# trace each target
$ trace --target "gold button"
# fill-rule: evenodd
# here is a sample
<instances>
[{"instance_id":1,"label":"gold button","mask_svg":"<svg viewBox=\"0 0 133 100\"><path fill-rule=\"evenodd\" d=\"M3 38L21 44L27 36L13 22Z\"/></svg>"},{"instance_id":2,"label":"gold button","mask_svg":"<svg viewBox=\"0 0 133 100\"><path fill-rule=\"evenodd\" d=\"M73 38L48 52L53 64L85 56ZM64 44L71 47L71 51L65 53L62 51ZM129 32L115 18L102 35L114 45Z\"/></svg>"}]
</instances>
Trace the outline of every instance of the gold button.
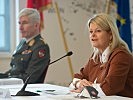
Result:
<instances>
[{"instance_id":1,"label":"gold button","mask_svg":"<svg viewBox=\"0 0 133 100\"><path fill-rule=\"evenodd\" d=\"M23 58L21 58L21 61L23 61Z\"/></svg>"}]
</instances>

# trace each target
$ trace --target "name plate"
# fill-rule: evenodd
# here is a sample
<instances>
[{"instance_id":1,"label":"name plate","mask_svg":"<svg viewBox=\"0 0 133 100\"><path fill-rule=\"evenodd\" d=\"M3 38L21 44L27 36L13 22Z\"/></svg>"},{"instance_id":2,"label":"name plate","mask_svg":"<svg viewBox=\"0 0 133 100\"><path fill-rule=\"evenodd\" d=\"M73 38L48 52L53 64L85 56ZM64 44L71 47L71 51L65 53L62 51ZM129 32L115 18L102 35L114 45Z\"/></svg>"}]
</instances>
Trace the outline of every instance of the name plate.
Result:
<instances>
[{"instance_id":1,"label":"name plate","mask_svg":"<svg viewBox=\"0 0 133 100\"><path fill-rule=\"evenodd\" d=\"M0 85L12 85L19 84L23 84L23 80L18 78L2 78L4 79L0 79Z\"/></svg>"}]
</instances>

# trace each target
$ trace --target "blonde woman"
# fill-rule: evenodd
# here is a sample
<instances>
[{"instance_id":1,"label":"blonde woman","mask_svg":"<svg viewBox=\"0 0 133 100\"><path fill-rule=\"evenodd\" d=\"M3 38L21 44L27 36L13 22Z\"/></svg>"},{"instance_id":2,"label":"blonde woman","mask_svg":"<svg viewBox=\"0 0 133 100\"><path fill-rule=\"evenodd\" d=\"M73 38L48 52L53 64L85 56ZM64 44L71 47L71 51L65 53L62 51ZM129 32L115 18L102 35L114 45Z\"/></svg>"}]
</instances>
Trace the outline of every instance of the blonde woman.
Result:
<instances>
[{"instance_id":1,"label":"blonde woman","mask_svg":"<svg viewBox=\"0 0 133 100\"><path fill-rule=\"evenodd\" d=\"M80 73L78 73L74 74L74 78L71 84L70 85L71 88L74 88L70 91L75 92L81 92L84 86L92 86L99 92L99 96L103 96L108 95L106 96L112 95L116 95L128 97L133 97L133 57L126 43L120 38L116 22L111 16L103 13L93 16L88 22L87 25L89 32L89 37L92 45L94 49L92 56L90 57L88 61L82 69L81 67Z\"/></svg>"}]
</instances>

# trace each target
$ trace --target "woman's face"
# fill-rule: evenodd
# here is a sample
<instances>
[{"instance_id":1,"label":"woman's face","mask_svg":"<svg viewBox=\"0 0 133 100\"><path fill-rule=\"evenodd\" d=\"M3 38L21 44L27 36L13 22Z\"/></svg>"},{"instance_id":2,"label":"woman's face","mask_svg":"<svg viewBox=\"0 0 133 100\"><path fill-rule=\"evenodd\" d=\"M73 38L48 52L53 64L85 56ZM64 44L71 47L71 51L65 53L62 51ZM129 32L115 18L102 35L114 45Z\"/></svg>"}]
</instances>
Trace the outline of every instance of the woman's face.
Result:
<instances>
[{"instance_id":1,"label":"woman's face","mask_svg":"<svg viewBox=\"0 0 133 100\"><path fill-rule=\"evenodd\" d=\"M102 52L109 46L110 39L111 40L112 39L112 35L110 31L109 34L107 31L103 30L98 26L94 23L90 23L89 31L90 33L90 41L93 47L95 47L99 49L101 53Z\"/></svg>"}]
</instances>

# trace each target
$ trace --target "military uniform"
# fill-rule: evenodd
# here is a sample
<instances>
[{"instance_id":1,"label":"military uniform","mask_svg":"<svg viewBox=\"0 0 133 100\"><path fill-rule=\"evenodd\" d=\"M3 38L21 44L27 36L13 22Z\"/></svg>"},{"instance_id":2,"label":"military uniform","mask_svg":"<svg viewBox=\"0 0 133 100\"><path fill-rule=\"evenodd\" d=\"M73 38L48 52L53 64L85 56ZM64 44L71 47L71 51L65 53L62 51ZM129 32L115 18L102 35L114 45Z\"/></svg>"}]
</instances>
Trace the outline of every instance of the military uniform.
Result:
<instances>
[{"instance_id":1,"label":"military uniform","mask_svg":"<svg viewBox=\"0 0 133 100\"><path fill-rule=\"evenodd\" d=\"M10 65L11 65L11 69L10 70L6 72L9 76L10 77L15 77L23 79L25 81L28 76L32 73L31 77L28 83L38 83L40 82L39 78L42 76L43 77L42 75L44 71L47 67L48 63L49 65L50 58L50 54L49 47L44 41L40 34L35 37L36 38L31 39L28 43L24 43L21 48L14 53L12 57Z\"/></svg>"}]
</instances>

